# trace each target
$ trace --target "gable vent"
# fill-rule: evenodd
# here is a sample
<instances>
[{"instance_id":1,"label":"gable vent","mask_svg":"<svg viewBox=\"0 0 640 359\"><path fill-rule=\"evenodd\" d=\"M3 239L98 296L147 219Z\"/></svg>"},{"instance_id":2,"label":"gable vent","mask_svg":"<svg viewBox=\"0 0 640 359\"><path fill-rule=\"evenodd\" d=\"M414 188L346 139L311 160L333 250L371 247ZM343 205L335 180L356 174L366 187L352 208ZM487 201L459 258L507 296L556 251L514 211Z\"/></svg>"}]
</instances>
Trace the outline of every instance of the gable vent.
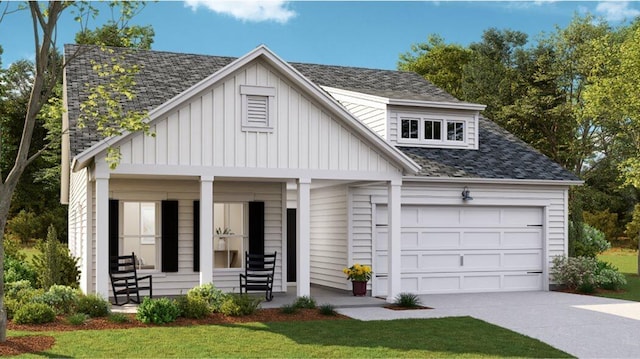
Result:
<instances>
[{"instance_id":1,"label":"gable vent","mask_svg":"<svg viewBox=\"0 0 640 359\"><path fill-rule=\"evenodd\" d=\"M240 85L240 94L242 98L242 130L256 132L273 132L275 120L275 103L276 89L272 87L253 86L247 85Z\"/></svg>"},{"instance_id":2,"label":"gable vent","mask_svg":"<svg viewBox=\"0 0 640 359\"><path fill-rule=\"evenodd\" d=\"M268 96L255 96L248 95L246 100L247 102L247 123L251 126L268 126Z\"/></svg>"}]
</instances>

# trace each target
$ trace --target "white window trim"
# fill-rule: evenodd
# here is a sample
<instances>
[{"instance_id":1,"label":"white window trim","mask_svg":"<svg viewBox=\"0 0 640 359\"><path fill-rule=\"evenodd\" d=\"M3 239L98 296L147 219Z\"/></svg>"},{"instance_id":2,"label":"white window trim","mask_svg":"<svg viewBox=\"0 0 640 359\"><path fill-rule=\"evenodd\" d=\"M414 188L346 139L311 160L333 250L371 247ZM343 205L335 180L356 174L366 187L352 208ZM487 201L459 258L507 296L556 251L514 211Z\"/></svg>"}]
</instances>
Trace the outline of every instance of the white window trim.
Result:
<instances>
[{"instance_id":1,"label":"white window trim","mask_svg":"<svg viewBox=\"0 0 640 359\"><path fill-rule=\"evenodd\" d=\"M118 248L120 253L117 255L127 255L131 253L122 253L122 249L124 248L124 241L125 237L123 233L124 229L124 202L150 203L154 203L155 207L155 225L156 229L154 237L155 239L155 256L156 264L154 269L136 269L142 273L162 273L162 265L161 261L162 257L162 250L161 245L162 241L161 224L161 202L156 200L150 200L124 199L119 201L119 208L118 212L119 218Z\"/></svg>"},{"instance_id":2,"label":"white window trim","mask_svg":"<svg viewBox=\"0 0 640 359\"><path fill-rule=\"evenodd\" d=\"M276 101L275 103L276 89L273 87L269 87L245 85L241 85L240 88L242 115L242 131L251 132L273 132L274 130L276 111ZM248 96L260 96L267 97L267 106L266 123L263 125L258 125L248 122Z\"/></svg>"},{"instance_id":3,"label":"white window trim","mask_svg":"<svg viewBox=\"0 0 640 359\"><path fill-rule=\"evenodd\" d=\"M447 116L446 115L438 116L422 114L408 113L397 113L397 142L400 144L437 146L457 148L466 147L469 145L468 138L469 125L470 121L469 119ZM441 121L441 140L426 140L424 134L424 121ZM409 119L419 119L418 134L418 139L410 139L402 137L402 120L406 120ZM464 128L462 141L450 140L447 139L447 125L452 122L463 123Z\"/></svg>"}]
</instances>

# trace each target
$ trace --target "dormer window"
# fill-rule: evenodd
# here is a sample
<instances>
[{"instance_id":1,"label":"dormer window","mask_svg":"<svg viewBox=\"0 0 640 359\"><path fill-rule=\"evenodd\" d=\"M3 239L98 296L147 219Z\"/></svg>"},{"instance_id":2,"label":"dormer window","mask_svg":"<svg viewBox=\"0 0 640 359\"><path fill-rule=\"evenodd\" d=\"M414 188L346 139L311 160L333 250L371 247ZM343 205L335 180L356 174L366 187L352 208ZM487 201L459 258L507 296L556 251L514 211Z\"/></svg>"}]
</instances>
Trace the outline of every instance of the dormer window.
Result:
<instances>
[{"instance_id":1,"label":"dormer window","mask_svg":"<svg viewBox=\"0 0 640 359\"><path fill-rule=\"evenodd\" d=\"M450 141L464 141L464 122L458 121L448 121L447 124L447 140Z\"/></svg>"},{"instance_id":2,"label":"dormer window","mask_svg":"<svg viewBox=\"0 0 640 359\"><path fill-rule=\"evenodd\" d=\"M466 142L466 121L462 120L444 117L445 118L436 118L432 115L419 115L400 115L399 119L400 123L400 135L398 141L401 143L409 143L419 145L429 145L458 146Z\"/></svg>"},{"instance_id":3,"label":"dormer window","mask_svg":"<svg viewBox=\"0 0 640 359\"><path fill-rule=\"evenodd\" d=\"M402 119L401 122L402 131L401 131L403 139L412 139L417 140L418 138L419 122L421 121L418 119Z\"/></svg>"},{"instance_id":4,"label":"dormer window","mask_svg":"<svg viewBox=\"0 0 640 359\"><path fill-rule=\"evenodd\" d=\"M438 140L438 141L442 139L442 120L424 120L424 139L427 140Z\"/></svg>"}]
</instances>

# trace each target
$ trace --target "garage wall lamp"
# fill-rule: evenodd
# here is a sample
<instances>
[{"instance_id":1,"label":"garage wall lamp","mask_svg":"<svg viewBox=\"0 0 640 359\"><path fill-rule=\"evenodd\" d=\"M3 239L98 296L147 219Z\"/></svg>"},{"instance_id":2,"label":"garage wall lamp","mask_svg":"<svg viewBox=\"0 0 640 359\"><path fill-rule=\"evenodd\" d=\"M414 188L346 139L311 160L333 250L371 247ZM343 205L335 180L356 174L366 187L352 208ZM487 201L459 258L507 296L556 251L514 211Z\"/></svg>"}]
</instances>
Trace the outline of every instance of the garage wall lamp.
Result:
<instances>
[{"instance_id":1,"label":"garage wall lamp","mask_svg":"<svg viewBox=\"0 0 640 359\"><path fill-rule=\"evenodd\" d=\"M470 192L467 186L465 186L461 194L462 196L462 200L464 201L468 201L473 200L473 197L470 196Z\"/></svg>"}]
</instances>

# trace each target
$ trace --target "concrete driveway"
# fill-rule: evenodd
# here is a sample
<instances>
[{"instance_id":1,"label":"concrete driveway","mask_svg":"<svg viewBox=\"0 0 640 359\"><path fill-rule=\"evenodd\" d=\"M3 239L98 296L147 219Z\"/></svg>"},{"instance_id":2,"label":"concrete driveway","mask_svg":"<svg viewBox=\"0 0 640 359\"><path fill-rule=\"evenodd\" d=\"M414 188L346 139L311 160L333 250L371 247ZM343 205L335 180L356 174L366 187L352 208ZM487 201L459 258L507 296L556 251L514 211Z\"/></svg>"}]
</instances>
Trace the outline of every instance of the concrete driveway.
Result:
<instances>
[{"instance_id":1,"label":"concrete driveway","mask_svg":"<svg viewBox=\"0 0 640 359\"><path fill-rule=\"evenodd\" d=\"M404 318L434 318L456 316L470 316L540 340L554 347L580 358L640 358L640 302L633 302L589 296L554 292L511 292L505 293L452 294L444 295L421 295L422 304L435 309L429 310L395 311L377 307L355 308L339 308L338 312L359 320L386 320Z\"/></svg>"}]
</instances>

